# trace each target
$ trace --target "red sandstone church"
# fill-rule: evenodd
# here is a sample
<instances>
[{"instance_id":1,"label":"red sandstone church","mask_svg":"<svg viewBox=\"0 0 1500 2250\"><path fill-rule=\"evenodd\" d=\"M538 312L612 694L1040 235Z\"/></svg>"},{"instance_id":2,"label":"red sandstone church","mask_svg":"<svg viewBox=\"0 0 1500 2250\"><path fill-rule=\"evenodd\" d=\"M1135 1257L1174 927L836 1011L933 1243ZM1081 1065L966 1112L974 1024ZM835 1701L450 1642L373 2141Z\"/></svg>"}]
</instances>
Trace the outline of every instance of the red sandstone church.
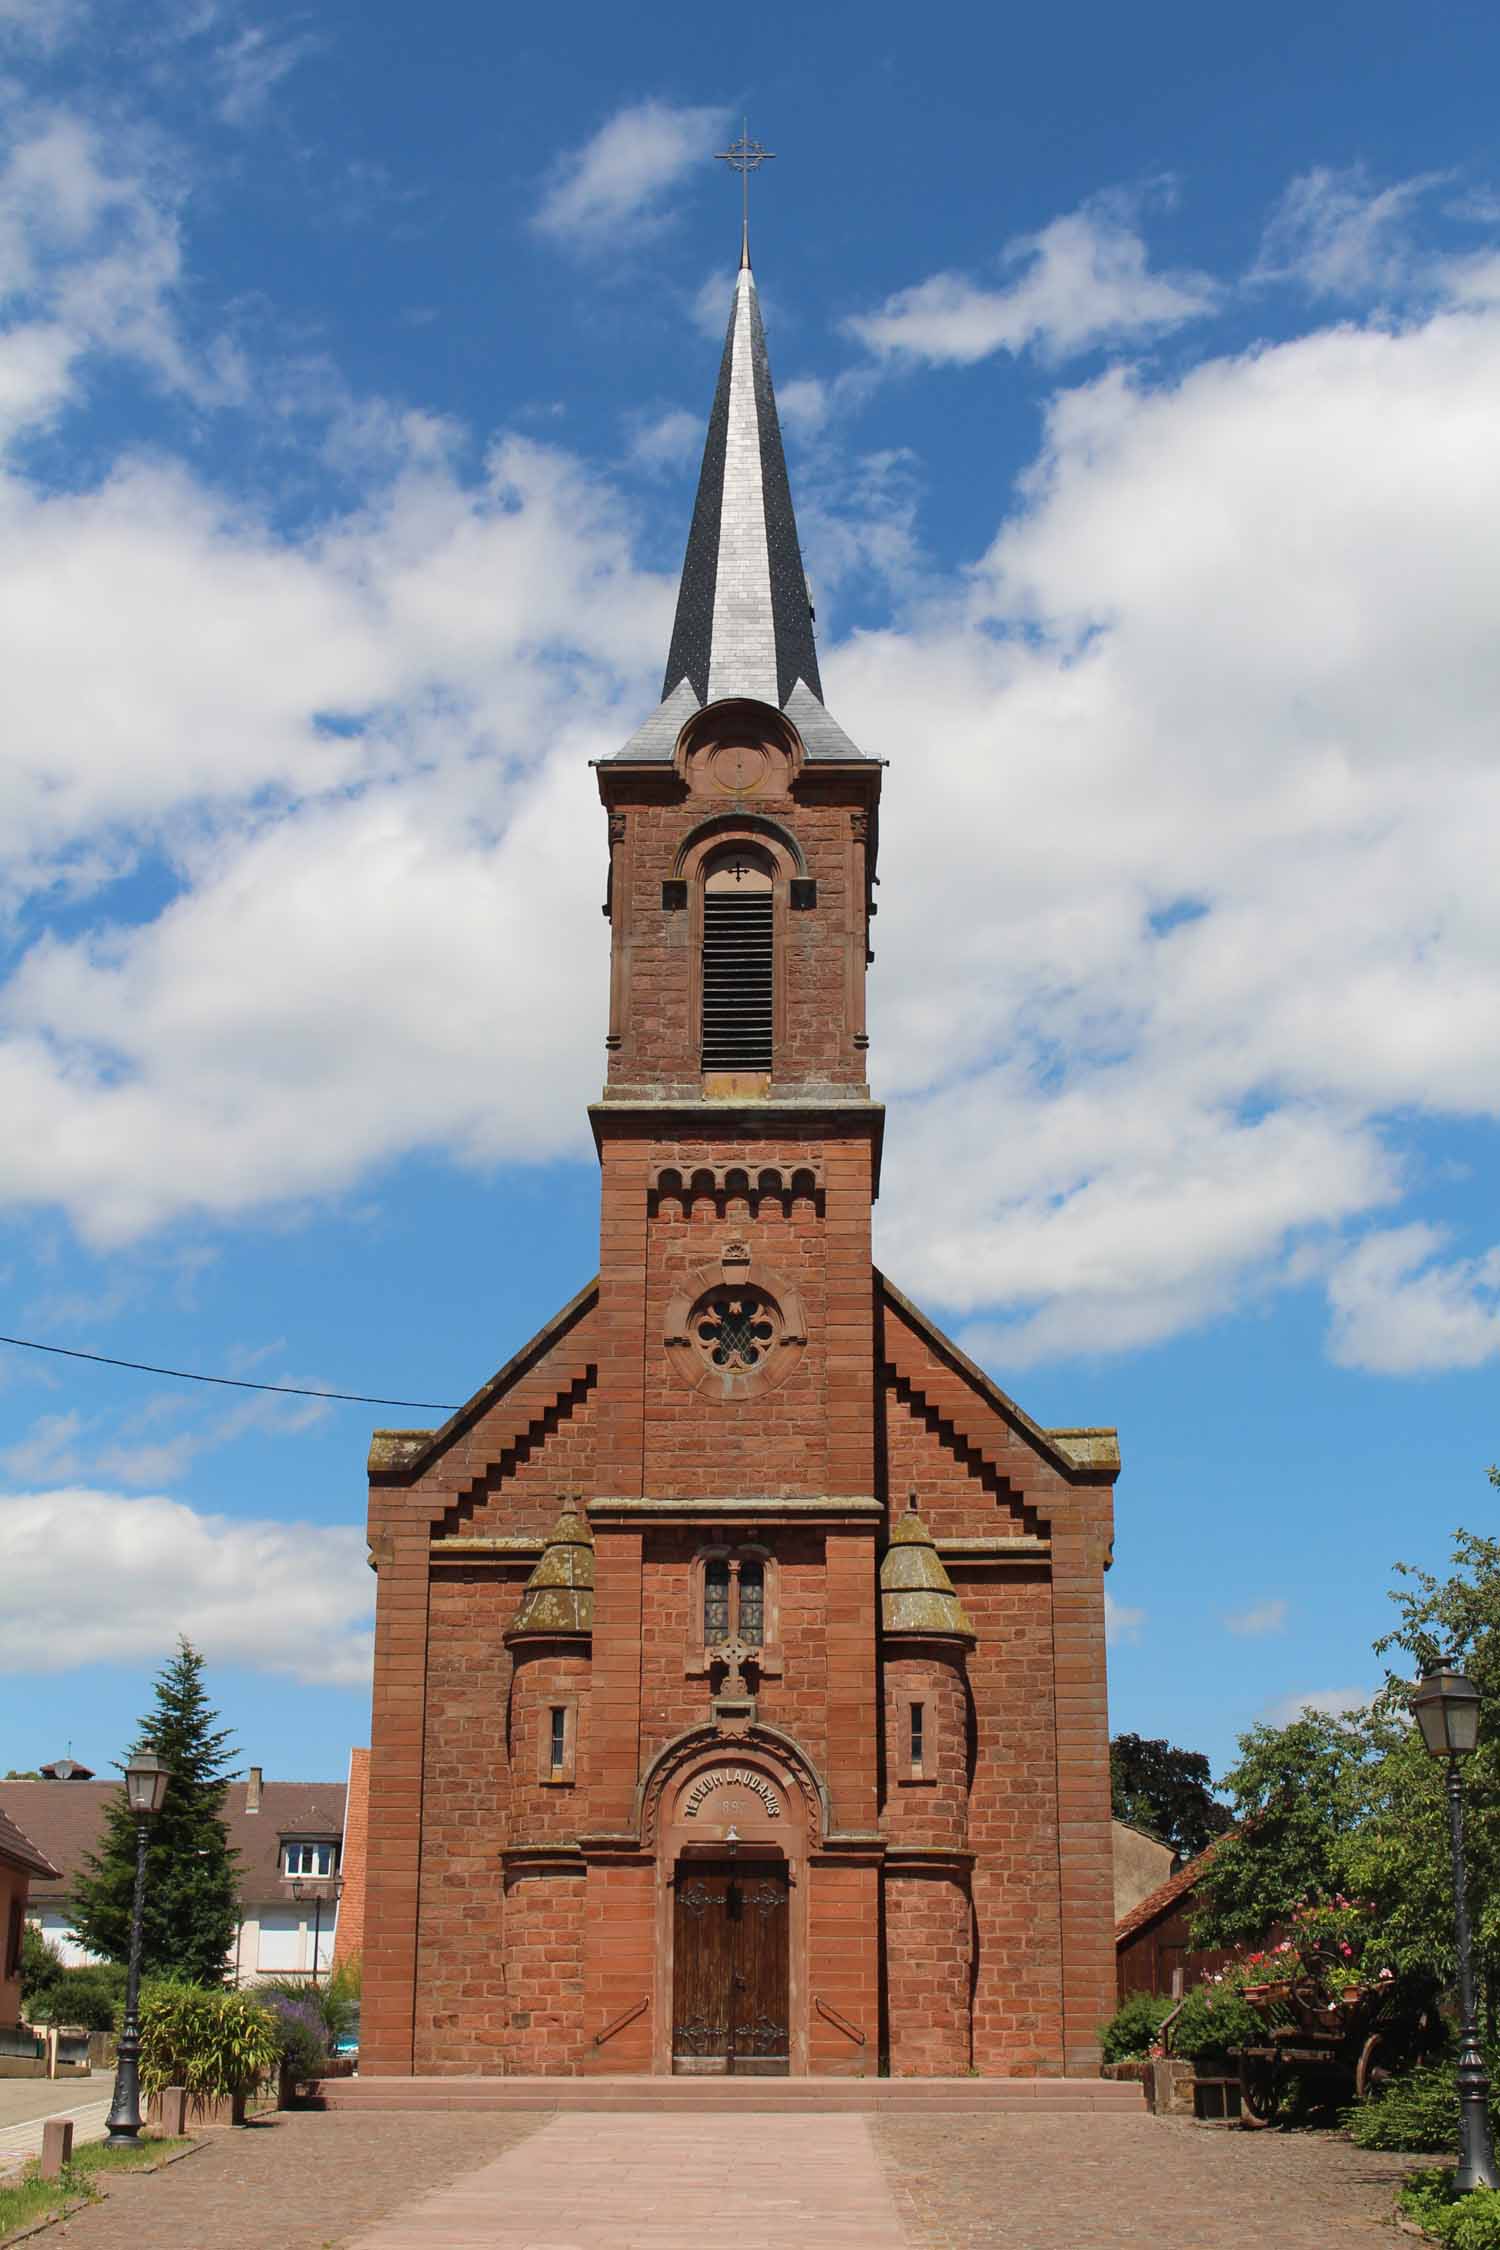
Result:
<instances>
[{"instance_id":1,"label":"red sandstone church","mask_svg":"<svg viewBox=\"0 0 1500 2250\"><path fill-rule=\"evenodd\" d=\"M1103 1578L1111 1553L1114 1432L1040 1428L871 1263L884 1117L866 1082L865 988L882 773L827 712L755 287L747 258L736 283L659 709L598 773L607 822L612 950L607 1085L590 1113L602 1174L601 1270L439 1431L378 1431L370 1455L369 1534L378 1580L362 2069L363 2073L1088 2074L1115 1998Z\"/></svg>"}]
</instances>

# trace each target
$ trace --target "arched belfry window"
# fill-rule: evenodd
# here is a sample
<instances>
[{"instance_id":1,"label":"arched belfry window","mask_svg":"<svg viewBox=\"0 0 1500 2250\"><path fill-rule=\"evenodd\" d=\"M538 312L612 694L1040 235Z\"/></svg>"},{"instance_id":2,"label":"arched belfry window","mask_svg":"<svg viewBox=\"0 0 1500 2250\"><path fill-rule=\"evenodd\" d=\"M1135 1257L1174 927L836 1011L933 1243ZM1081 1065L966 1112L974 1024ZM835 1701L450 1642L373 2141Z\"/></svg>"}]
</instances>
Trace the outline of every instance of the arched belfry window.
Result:
<instances>
[{"instance_id":1,"label":"arched belfry window","mask_svg":"<svg viewBox=\"0 0 1500 2250\"><path fill-rule=\"evenodd\" d=\"M706 1071L768 1072L772 1069L774 914L773 873L770 857L754 845L729 844L713 853L703 868L703 978L701 1067Z\"/></svg>"}]
</instances>

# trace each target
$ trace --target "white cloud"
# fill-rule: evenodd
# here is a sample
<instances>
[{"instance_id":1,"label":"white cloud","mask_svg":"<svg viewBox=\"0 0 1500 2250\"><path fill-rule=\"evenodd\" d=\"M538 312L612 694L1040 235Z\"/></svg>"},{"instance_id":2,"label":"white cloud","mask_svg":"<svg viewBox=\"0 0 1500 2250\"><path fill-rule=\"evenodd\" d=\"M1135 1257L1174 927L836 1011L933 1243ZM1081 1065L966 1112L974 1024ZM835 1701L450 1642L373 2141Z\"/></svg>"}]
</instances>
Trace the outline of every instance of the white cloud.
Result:
<instances>
[{"instance_id":1,"label":"white cloud","mask_svg":"<svg viewBox=\"0 0 1500 2250\"><path fill-rule=\"evenodd\" d=\"M157 1662L183 1634L213 1662L239 1664L315 1684L363 1688L370 1677L374 1578L367 1568L363 1535L353 1529L215 1516L161 1495L136 1498L84 1487L0 1496L0 1671L54 1673L94 1663Z\"/></svg>"},{"instance_id":2,"label":"white cloud","mask_svg":"<svg viewBox=\"0 0 1500 2250\"><path fill-rule=\"evenodd\" d=\"M1342 1240L1381 1211L1405 1226L1413 1121L1500 1114L1493 721L1500 681L1490 588L1500 497L1500 308L1479 300L1391 327L1350 324L1201 365L1166 387L1125 368L1051 399L1041 456L987 554L965 578L936 585L919 552L916 466L900 451L865 456L798 485L816 577L875 570L910 599L896 625L823 646L831 705L866 750L888 756L871 1073L892 1102L879 1251L899 1282L959 1311L971 1346L996 1363L1142 1346L1327 1273L1342 1340L1369 1334L1371 1283ZM89 891L149 851L177 888L154 920L36 939L0 994L0 1205L62 1207L91 1240L116 1244L174 1220L338 1192L413 1148L480 1165L586 1148L582 1107L600 1078L606 935L597 913L604 845L586 759L616 746L650 702L674 589L638 566L628 518L606 481L558 449L501 438L472 482L453 432L431 418L331 394L308 442L356 481L360 503L295 537L158 452L69 493L0 480L0 631L7 653L0 904ZM58 225L49 289L59 298L99 252L89 208L135 179L126 212L164 209L123 162L86 143L82 160L49 157L58 208L0 196L0 258L25 271ZM1427 1255L1399 1271L1404 1319L1468 1360L1488 1277ZM149 228L140 271L171 333L177 283L153 272ZM169 1430L96 1479L145 1474Z\"/></svg>"},{"instance_id":3,"label":"white cloud","mask_svg":"<svg viewBox=\"0 0 1500 2250\"><path fill-rule=\"evenodd\" d=\"M1500 498L1500 322L1492 311L1440 312L1401 328L1346 326L1201 365L1167 387L1119 371L1056 397L1026 496L962 596L927 605L905 630L863 635L824 666L832 705L864 748L888 756L871 1073L895 1099L880 1214L880 1257L900 1282L970 1314L969 1346L994 1362L1141 1346L1309 1277L1298 1246L1321 1243L1408 1192L1411 1121L1500 1115L1500 1020L1492 999L1500 919L1489 841L1500 825L1493 733L1500 664L1488 587Z\"/></svg>"},{"instance_id":4,"label":"white cloud","mask_svg":"<svg viewBox=\"0 0 1500 2250\"><path fill-rule=\"evenodd\" d=\"M711 155L729 117L727 108L681 106L650 98L617 111L586 143L558 159L533 222L542 231L575 248L627 250L645 228L661 223L663 202L680 180Z\"/></svg>"},{"instance_id":5,"label":"white cloud","mask_svg":"<svg viewBox=\"0 0 1500 2250\"><path fill-rule=\"evenodd\" d=\"M1421 175L1380 190L1374 187L1362 165L1340 171L1318 167L1291 182L1268 223L1251 281L1296 282L1316 296L1358 298L1401 287L1411 279L1418 253L1411 227L1418 204L1442 180L1443 174Z\"/></svg>"},{"instance_id":6,"label":"white cloud","mask_svg":"<svg viewBox=\"0 0 1500 2250\"><path fill-rule=\"evenodd\" d=\"M1260 1714L1261 1720L1274 1727L1288 1726L1308 1711L1322 1715L1338 1717L1363 1711L1371 1703L1373 1691L1362 1685L1320 1690L1298 1691L1282 1696L1265 1707Z\"/></svg>"},{"instance_id":7,"label":"white cloud","mask_svg":"<svg viewBox=\"0 0 1500 2250\"><path fill-rule=\"evenodd\" d=\"M681 470L695 461L703 446L704 423L701 415L682 409L671 409L637 427L631 440L630 457L636 464L649 472Z\"/></svg>"},{"instance_id":8,"label":"white cloud","mask_svg":"<svg viewBox=\"0 0 1500 2250\"><path fill-rule=\"evenodd\" d=\"M1441 1229L1414 1223L1366 1235L1332 1270L1327 1285L1332 1317L1329 1354L1339 1364L1385 1375L1409 1375L1476 1367L1500 1357L1500 1244L1477 1257L1439 1259L1447 1237Z\"/></svg>"},{"instance_id":9,"label":"white cloud","mask_svg":"<svg viewBox=\"0 0 1500 2250\"><path fill-rule=\"evenodd\" d=\"M0 0L0 47L8 43L50 50L60 45L79 25L87 13L85 0Z\"/></svg>"},{"instance_id":10,"label":"white cloud","mask_svg":"<svg viewBox=\"0 0 1500 2250\"><path fill-rule=\"evenodd\" d=\"M1121 1604L1106 1590L1104 1599L1106 1636L1109 1646L1132 1645L1139 1642L1141 1629L1148 1615L1144 1608Z\"/></svg>"},{"instance_id":11,"label":"white cloud","mask_svg":"<svg viewBox=\"0 0 1500 2250\"><path fill-rule=\"evenodd\" d=\"M1261 1637L1278 1633L1284 1629L1289 1606L1284 1599L1269 1599L1251 1605L1240 1611L1226 1614L1223 1621L1228 1631L1240 1637Z\"/></svg>"},{"instance_id":12,"label":"white cloud","mask_svg":"<svg viewBox=\"0 0 1500 2250\"><path fill-rule=\"evenodd\" d=\"M241 378L232 355L221 348L197 355L185 344L172 306L183 263L175 190L141 148L109 145L94 126L65 111L19 100L0 87L0 382L0 446L53 421L80 393L89 359L106 354L133 360L161 385L207 405L238 394Z\"/></svg>"},{"instance_id":13,"label":"white cloud","mask_svg":"<svg viewBox=\"0 0 1500 2250\"><path fill-rule=\"evenodd\" d=\"M710 271L690 301L690 317L695 328L710 341L721 342L725 336L733 294L733 276L720 264Z\"/></svg>"},{"instance_id":14,"label":"white cloud","mask_svg":"<svg viewBox=\"0 0 1500 2250\"><path fill-rule=\"evenodd\" d=\"M218 105L218 113L225 122L240 126L255 122L264 112L276 88L320 43L307 33L279 39L264 26L253 24L244 27L216 54L216 66L224 89Z\"/></svg>"},{"instance_id":15,"label":"white cloud","mask_svg":"<svg viewBox=\"0 0 1500 2250\"><path fill-rule=\"evenodd\" d=\"M852 318L846 327L871 350L883 356L901 355L931 364L970 365L1002 350L1014 355L1030 350L1052 361L1096 346L1163 332L1212 310L1220 292L1204 273L1153 273L1130 203L1107 196L1006 245L1001 262L1017 276L999 288L981 285L962 273L941 273L894 293L876 313Z\"/></svg>"}]
</instances>

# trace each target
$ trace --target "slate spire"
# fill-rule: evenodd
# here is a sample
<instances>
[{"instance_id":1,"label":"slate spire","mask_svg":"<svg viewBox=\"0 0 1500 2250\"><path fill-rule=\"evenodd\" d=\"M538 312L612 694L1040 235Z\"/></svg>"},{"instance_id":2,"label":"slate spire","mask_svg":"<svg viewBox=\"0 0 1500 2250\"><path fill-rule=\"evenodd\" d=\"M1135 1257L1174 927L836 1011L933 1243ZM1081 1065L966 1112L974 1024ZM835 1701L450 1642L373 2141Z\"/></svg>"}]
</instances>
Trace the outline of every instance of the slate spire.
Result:
<instances>
[{"instance_id":1,"label":"slate spire","mask_svg":"<svg viewBox=\"0 0 1500 2250\"><path fill-rule=\"evenodd\" d=\"M812 612L801 555L758 298L746 237L707 436L663 687L665 705L686 680L697 706L739 694L782 709L800 681L822 702Z\"/></svg>"}]
</instances>

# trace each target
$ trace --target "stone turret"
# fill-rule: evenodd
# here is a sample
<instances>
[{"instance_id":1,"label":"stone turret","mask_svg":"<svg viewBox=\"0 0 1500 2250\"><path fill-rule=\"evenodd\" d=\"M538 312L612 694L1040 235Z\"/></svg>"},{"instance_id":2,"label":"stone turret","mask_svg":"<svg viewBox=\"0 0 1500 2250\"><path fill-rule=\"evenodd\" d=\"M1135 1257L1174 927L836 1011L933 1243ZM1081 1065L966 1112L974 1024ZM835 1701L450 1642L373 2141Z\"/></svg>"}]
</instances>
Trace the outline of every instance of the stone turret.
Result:
<instances>
[{"instance_id":1,"label":"stone turret","mask_svg":"<svg viewBox=\"0 0 1500 2250\"><path fill-rule=\"evenodd\" d=\"M592 1635L594 1608L594 1548L592 1534L574 1499L564 1500L563 1509L528 1580L517 1615L504 1637L509 1645L528 1638L554 1639Z\"/></svg>"},{"instance_id":2,"label":"stone turret","mask_svg":"<svg viewBox=\"0 0 1500 2250\"><path fill-rule=\"evenodd\" d=\"M930 1534L917 1511L915 1491L909 1496L908 1509L895 1525L879 1574L882 1634L888 1638L895 1636L954 1639L973 1647L975 1635Z\"/></svg>"},{"instance_id":3,"label":"stone turret","mask_svg":"<svg viewBox=\"0 0 1500 2250\"><path fill-rule=\"evenodd\" d=\"M891 2012L892 2073L959 2075L971 2067L967 1999L972 1953L971 1855L968 1848L970 1730L967 1655L977 1638L911 1493L906 1513L895 1522L879 1574L886 1759L884 1826L888 1838L885 1887L889 1975L901 2005Z\"/></svg>"}]
</instances>

